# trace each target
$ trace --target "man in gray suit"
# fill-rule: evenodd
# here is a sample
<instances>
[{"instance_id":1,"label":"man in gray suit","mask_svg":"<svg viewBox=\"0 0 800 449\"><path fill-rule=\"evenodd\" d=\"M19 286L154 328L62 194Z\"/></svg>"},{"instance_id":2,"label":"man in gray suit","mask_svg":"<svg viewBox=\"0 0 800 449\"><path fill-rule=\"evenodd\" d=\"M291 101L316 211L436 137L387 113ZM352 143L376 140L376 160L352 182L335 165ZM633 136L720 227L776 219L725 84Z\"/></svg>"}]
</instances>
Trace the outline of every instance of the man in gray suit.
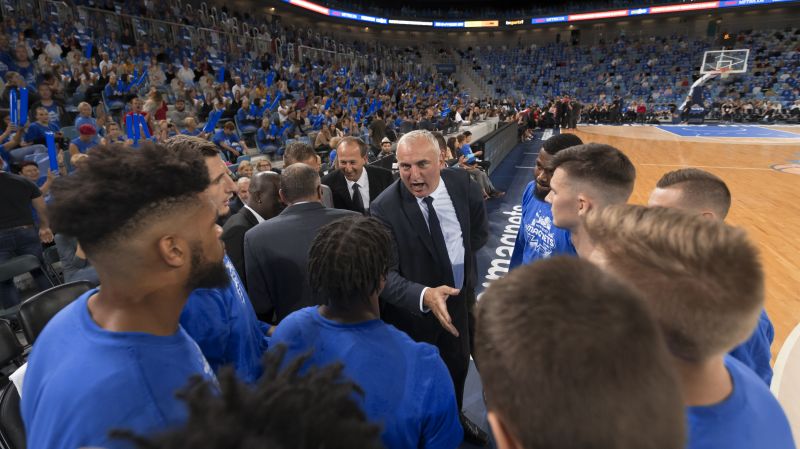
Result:
<instances>
[{"instance_id":1,"label":"man in gray suit","mask_svg":"<svg viewBox=\"0 0 800 449\"><path fill-rule=\"evenodd\" d=\"M318 175L321 173L321 161L319 156L310 145L300 142L293 142L286 147L283 159L284 161L284 169L296 163L302 163L314 168ZM321 202L325 207L333 208L334 206L332 191L329 186L322 184L321 187L322 191Z\"/></svg>"},{"instance_id":2,"label":"man in gray suit","mask_svg":"<svg viewBox=\"0 0 800 449\"><path fill-rule=\"evenodd\" d=\"M321 203L321 185L317 170L303 163L295 163L282 170L279 194L282 202L288 206L281 214L254 227L245 234L244 243L245 265L248 293L258 316L261 320L276 324L291 312L314 304L307 278L308 250L319 229L325 225L343 217L354 215L355 212L324 207Z\"/></svg>"}]
</instances>

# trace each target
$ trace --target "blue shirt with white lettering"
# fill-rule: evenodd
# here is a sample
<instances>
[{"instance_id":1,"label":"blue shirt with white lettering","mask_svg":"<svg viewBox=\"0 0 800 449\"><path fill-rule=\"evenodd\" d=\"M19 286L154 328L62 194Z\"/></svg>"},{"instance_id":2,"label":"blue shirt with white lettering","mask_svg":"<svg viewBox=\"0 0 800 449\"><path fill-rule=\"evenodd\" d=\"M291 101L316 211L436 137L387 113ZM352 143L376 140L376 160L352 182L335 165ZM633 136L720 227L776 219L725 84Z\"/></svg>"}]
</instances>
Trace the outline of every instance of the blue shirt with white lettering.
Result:
<instances>
[{"instance_id":1,"label":"blue shirt with white lettering","mask_svg":"<svg viewBox=\"0 0 800 449\"><path fill-rule=\"evenodd\" d=\"M527 186L523 194L522 203L522 214L520 226L509 266L509 271L521 265L526 265L540 259L544 259L558 255L577 255L576 251L571 241L569 230L556 227L553 223L553 218L550 204L537 198L535 194L536 181L531 181Z\"/></svg>"}]
</instances>

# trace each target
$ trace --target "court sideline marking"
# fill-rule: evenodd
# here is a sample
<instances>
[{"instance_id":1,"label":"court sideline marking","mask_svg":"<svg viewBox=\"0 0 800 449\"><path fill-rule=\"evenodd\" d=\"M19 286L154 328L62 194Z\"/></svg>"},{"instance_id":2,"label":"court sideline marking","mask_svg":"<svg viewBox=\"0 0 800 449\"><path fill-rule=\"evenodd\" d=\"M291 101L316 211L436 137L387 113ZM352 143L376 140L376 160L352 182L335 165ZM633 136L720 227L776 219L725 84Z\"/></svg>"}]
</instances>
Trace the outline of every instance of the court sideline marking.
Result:
<instances>
[{"instance_id":1,"label":"court sideline marking","mask_svg":"<svg viewBox=\"0 0 800 449\"><path fill-rule=\"evenodd\" d=\"M641 163L637 164L638 165L645 166L668 167L688 167L699 168L722 169L747 170L774 171L768 168L752 167L737 167L715 166L690 165L684 164L663 164Z\"/></svg>"}]
</instances>

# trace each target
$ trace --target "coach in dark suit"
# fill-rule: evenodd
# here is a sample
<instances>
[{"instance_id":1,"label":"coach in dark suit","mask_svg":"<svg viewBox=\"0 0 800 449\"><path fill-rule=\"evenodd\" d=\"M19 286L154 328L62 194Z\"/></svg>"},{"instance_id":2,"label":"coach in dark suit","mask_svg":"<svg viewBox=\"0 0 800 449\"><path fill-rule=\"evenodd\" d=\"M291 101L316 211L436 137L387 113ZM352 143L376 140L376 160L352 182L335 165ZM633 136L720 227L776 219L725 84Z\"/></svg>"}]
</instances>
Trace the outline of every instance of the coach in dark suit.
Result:
<instances>
[{"instance_id":1,"label":"coach in dark suit","mask_svg":"<svg viewBox=\"0 0 800 449\"><path fill-rule=\"evenodd\" d=\"M221 238L224 242L227 253L245 286L247 285L246 280L244 252L244 241L245 233L256 225L277 215L281 210L279 195L280 176L276 173L268 171L255 174L249 182L247 199L240 210L229 218L224 225Z\"/></svg>"},{"instance_id":2,"label":"coach in dark suit","mask_svg":"<svg viewBox=\"0 0 800 449\"><path fill-rule=\"evenodd\" d=\"M321 203L320 178L314 168L302 163L296 163L284 169L280 177L280 199L289 206L277 216L254 227L245 234L244 243L245 264L248 294L260 319L276 324L291 312L314 304L307 277L308 252L312 242L321 227L340 218L356 214L352 212L324 207Z\"/></svg>"},{"instance_id":3,"label":"coach in dark suit","mask_svg":"<svg viewBox=\"0 0 800 449\"><path fill-rule=\"evenodd\" d=\"M334 208L354 211L364 214L369 210L370 203L394 181L391 171L375 166L368 166L368 146L361 139L354 137L344 137L337 147L337 159L340 168L322 178L322 183L330 187L333 195Z\"/></svg>"},{"instance_id":4,"label":"coach in dark suit","mask_svg":"<svg viewBox=\"0 0 800 449\"><path fill-rule=\"evenodd\" d=\"M459 409L462 405L464 384L467 376L470 352L468 322L468 305L474 302L474 290L476 282L475 252L487 242L488 224L481 190L464 171L440 168L438 143L430 131L418 130L404 135L398 143L397 156L401 179L388 188L372 203L371 214L386 224L392 232L396 246L396 259L387 277L382 299L382 318L416 340L436 345L453 378ZM466 437L470 442L485 443L487 435L461 415Z\"/></svg>"}]
</instances>

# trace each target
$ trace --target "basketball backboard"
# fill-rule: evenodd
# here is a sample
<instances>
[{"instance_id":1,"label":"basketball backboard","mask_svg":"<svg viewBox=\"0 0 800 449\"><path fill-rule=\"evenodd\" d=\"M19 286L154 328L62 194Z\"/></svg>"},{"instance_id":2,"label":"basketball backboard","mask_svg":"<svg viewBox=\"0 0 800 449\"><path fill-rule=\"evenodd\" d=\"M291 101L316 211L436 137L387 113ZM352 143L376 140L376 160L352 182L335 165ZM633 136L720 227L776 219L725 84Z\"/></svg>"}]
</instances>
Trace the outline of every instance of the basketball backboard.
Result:
<instances>
[{"instance_id":1,"label":"basketball backboard","mask_svg":"<svg viewBox=\"0 0 800 449\"><path fill-rule=\"evenodd\" d=\"M749 54L749 49L738 49L734 50L721 50L705 51L700 72L701 74L725 72L726 74L741 73L746 73Z\"/></svg>"}]
</instances>

